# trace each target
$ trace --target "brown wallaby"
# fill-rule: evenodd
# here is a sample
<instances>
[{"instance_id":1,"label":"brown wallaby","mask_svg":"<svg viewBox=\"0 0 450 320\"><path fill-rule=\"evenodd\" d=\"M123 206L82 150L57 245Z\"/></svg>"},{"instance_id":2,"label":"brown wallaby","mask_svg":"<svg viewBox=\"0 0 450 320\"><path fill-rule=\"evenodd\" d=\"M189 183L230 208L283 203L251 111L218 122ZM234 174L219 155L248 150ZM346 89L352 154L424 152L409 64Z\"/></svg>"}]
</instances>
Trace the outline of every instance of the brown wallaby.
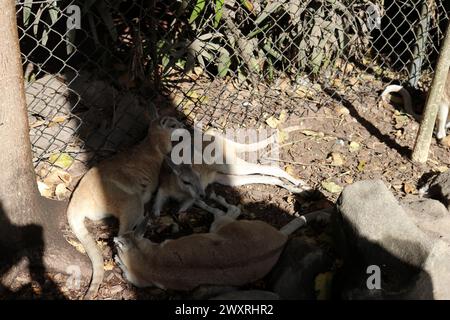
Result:
<instances>
[{"instance_id":1,"label":"brown wallaby","mask_svg":"<svg viewBox=\"0 0 450 320\"><path fill-rule=\"evenodd\" d=\"M306 223L309 218L313 219L323 212L315 212L306 217L296 218L279 231L265 222L254 220L236 220L240 210L226 203L225 199L214 195L215 200L227 208L227 214L217 209L214 215L215 219L210 228L210 232L190 235L173 240L167 240L159 244L144 238L145 229L147 221L139 225L134 232L113 238L117 249L116 263L122 270L126 279L137 287L156 286L163 289L180 290L191 290L201 285L217 285L240 286L263 278L273 267L277 261L288 239L288 235Z\"/></svg>"},{"instance_id":2,"label":"brown wallaby","mask_svg":"<svg viewBox=\"0 0 450 320\"><path fill-rule=\"evenodd\" d=\"M447 122L448 120L450 104L450 70L449 70L443 94L439 108L437 116L437 129L436 136L439 140L443 139L446 135L446 131L450 126L450 122ZM415 119L420 121L421 116L414 111L412 105L412 101L411 96L407 90L403 86L397 85L388 85L381 95L382 101L388 102L387 96L391 93L398 93L402 96L404 103L404 107L407 112L412 115Z\"/></svg>"},{"instance_id":3,"label":"brown wallaby","mask_svg":"<svg viewBox=\"0 0 450 320\"><path fill-rule=\"evenodd\" d=\"M101 162L86 173L77 186L71 198L67 211L68 222L72 230L83 246L92 263L93 272L89 288L85 298L92 299L96 294L103 279L104 271L102 254L93 237L89 233L85 225L85 218L92 220L100 220L110 216L116 217L119 221L119 236L134 228L138 222L144 218L144 204L148 202L158 185L158 181L161 164L165 155L172 149L171 132L182 125L175 118L169 117L159 118L159 123L155 120L151 123L146 138L128 151L120 153L111 158Z\"/></svg>"}]
</instances>

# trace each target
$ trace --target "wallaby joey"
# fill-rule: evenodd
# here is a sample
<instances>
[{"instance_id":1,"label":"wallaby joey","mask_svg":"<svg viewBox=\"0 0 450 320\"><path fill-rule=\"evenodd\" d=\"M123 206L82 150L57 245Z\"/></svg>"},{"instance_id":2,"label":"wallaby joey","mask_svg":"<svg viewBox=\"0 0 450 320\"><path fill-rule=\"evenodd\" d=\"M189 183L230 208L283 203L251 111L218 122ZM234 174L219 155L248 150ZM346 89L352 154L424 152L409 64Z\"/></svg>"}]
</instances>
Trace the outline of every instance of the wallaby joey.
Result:
<instances>
[{"instance_id":1,"label":"wallaby joey","mask_svg":"<svg viewBox=\"0 0 450 320\"><path fill-rule=\"evenodd\" d=\"M138 222L144 218L144 204L148 202L157 187L161 164L165 155L172 149L171 132L182 125L173 117L162 117L158 123L155 119L150 125L146 138L128 151L120 153L109 159L105 160L89 170L80 181L71 198L67 212L68 221L72 230L83 246L92 263L93 270L90 286L85 298L91 299L95 296L103 279L104 271L102 254L93 237L89 233L85 225L85 218L92 220L99 220L112 215L119 220L119 236L134 228Z\"/></svg>"},{"instance_id":2,"label":"wallaby joey","mask_svg":"<svg viewBox=\"0 0 450 320\"><path fill-rule=\"evenodd\" d=\"M436 136L439 140L443 139L446 135L446 131L450 126L450 122L448 123L449 110L450 104L450 70L449 70L443 94L440 105L438 110L437 119L437 129ZM419 121L421 120L421 116L414 111L413 109L411 96L407 90L403 86L397 85L388 85L381 95L382 101L388 102L387 96L392 93L398 93L401 95L404 102L404 107L407 112L412 115L415 119Z\"/></svg>"},{"instance_id":3,"label":"wallaby joey","mask_svg":"<svg viewBox=\"0 0 450 320\"><path fill-rule=\"evenodd\" d=\"M122 270L127 280L138 287L156 286L163 289L180 290L191 290L201 285L219 285L240 286L263 278L273 267L277 261L288 239L288 235L305 224L306 218L296 218L289 223L280 231L264 222L255 220L236 220L239 210L235 207L227 204L223 198L216 196L216 200L228 209L226 214L219 210L214 214L215 218L210 228L210 232L189 235L173 240L167 240L159 244L144 238L145 229L147 221L138 226L135 231L113 238L117 249L116 263Z\"/></svg>"},{"instance_id":4,"label":"wallaby joey","mask_svg":"<svg viewBox=\"0 0 450 320\"><path fill-rule=\"evenodd\" d=\"M273 166L250 163L238 157L238 153L256 151L264 148L275 140L274 136L258 142L250 144L242 144L226 139L224 136L217 132L209 130L204 134L209 135L214 135L215 142L222 148L225 160L224 163L215 163L187 164L175 165L169 157L165 158L166 165L162 167L160 179L160 183L153 207L153 212L155 216L159 216L166 199L171 198L182 202L179 212L187 210L199 197L204 195L206 189L210 184L215 183L231 186L238 186L252 184L266 184L279 186L293 193L299 193L310 189L305 182L290 175L279 167ZM199 176L190 178L191 167ZM291 131L290 128L284 129L287 132L292 131L298 127L292 127ZM280 179L284 179L290 182L285 182ZM212 139L206 139L207 143ZM181 174L186 171L189 174ZM199 151L194 149L194 153Z\"/></svg>"}]
</instances>

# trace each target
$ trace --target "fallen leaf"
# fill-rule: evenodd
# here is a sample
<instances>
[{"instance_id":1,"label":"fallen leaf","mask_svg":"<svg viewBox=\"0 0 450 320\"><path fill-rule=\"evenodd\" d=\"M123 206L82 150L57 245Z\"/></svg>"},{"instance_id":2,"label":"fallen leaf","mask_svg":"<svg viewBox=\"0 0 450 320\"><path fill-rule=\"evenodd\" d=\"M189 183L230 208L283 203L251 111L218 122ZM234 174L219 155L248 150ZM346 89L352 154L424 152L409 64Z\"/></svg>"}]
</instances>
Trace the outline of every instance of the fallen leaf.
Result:
<instances>
[{"instance_id":1,"label":"fallen leaf","mask_svg":"<svg viewBox=\"0 0 450 320\"><path fill-rule=\"evenodd\" d=\"M62 200L68 198L69 194L70 194L68 189L67 189L65 184L63 183L61 183L57 185L55 189L55 196L56 196L58 200Z\"/></svg>"},{"instance_id":2,"label":"fallen leaf","mask_svg":"<svg viewBox=\"0 0 450 320\"><path fill-rule=\"evenodd\" d=\"M353 86L357 84L358 84L359 80L359 79L355 77L352 77L348 79L348 83Z\"/></svg>"},{"instance_id":3,"label":"fallen leaf","mask_svg":"<svg viewBox=\"0 0 450 320\"><path fill-rule=\"evenodd\" d=\"M62 153L58 154L54 154L50 155L49 160L49 162L63 169L68 169L66 168L70 167L74 160L69 154L65 153Z\"/></svg>"},{"instance_id":4,"label":"fallen leaf","mask_svg":"<svg viewBox=\"0 0 450 320\"><path fill-rule=\"evenodd\" d=\"M317 300L329 300L331 297L331 290L332 286L333 274L332 272L324 272L326 273L321 273L316 276L315 281L315 288Z\"/></svg>"},{"instance_id":5,"label":"fallen leaf","mask_svg":"<svg viewBox=\"0 0 450 320\"><path fill-rule=\"evenodd\" d=\"M354 179L350 176L345 176L344 178L344 182L348 184L352 184L354 181Z\"/></svg>"},{"instance_id":6,"label":"fallen leaf","mask_svg":"<svg viewBox=\"0 0 450 320\"><path fill-rule=\"evenodd\" d=\"M323 132L319 132L311 130L303 130L300 132L307 136L320 137L324 137L324 133Z\"/></svg>"},{"instance_id":7,"label":"fallen leaf","mask_svg":"<svg viewBox=\"0 0 450 320\"><path fill-rule=\"evenodd\" d=\"M358 142L352 141L351 141L349 145L349 151L351 152L355 152L359 150L360 148L360 144Z\"/></svg>"},{"instance_id":8,"label":"fallen leaf","mask_svg":"<svg viewBox=\"0 0 450 320\"><path fill-rule=\"evenodd\" d=\"M342 187L331 181L323 181L321 184L324 189L331 193L340 193L343 189Z\"/></svg>"},{"instance_id":9,"label":"fallen leaf","mask_svg":"<svg viewBox=\"0 0 450 320\"><path fill-rule=\"evenodd\" d=\"M115 262L114 264L113 260L108 260L104 262L104 266L103 266L105 271L109 271L114 269L115 267Z\"/></svg>"},{"instance_id":10,"label":"fallen leaf","mask_svg":"<svg viewBox=\"0 0 450 320\"><path fill-rule=\"evenodd\" d=\"M53 193L50 187L45 183L41 181L37 181L38 189L41 195L42 196L47 198L51 198Z\"/></svg>"},{"instance_id":11,"label":"fallen leaf","mask_svg":"<svg viewBox=\"0 0 450 320\"><path fill-rule=\"evenodd\" d=\"M198 67L194 67L193 70L196 75L201 76L203 73L203 68L196 66Z\"/></svg>"},{"instance_id":12,"label":"fallen leaf","mask_svg":"<svg viewBox=\"0 0 450 320\"><path fill-rule=\"evenodd\" d=\"M417 193L417 190L415 186L411 183L407 183L409 182L405 183L404 184L403 188L405 193L408 194L413 194Z\"/></svg>"},{"instance_id":13,"label":"fallen leaf","mask_svg":"<svg viewBox=\"0 0 450 320\"><path fill-rule=\"evenodd\" d=\"M84 248L80 242L70 239L67 239L67 242L69 242L69 244L73 246L76 250L83 254L87 253L86 252Z\"/></svg>"},{"instance_id":14,"label":"fallen leaf","mask_svg":"<svg viewBox=\"0 0 450 320\"><path fill-rule=\"evenodd\" d=\"M331 161L332 159L331 165L336 166L342 166L345 162L342 155L340 153L336 152L332 152L331 155Z\"/></svg>"},{"instance_id":15,"label":"fallen leaf","mask_svg":"<svg viewBox=\"0 0 450 320\"><path fill-rule=\"evenodd\" d=\"M277 133L278 143L283 143L287 141L288 141L289 137L289 133L281 130L280 129Z\"/></svg>"},{"instance_id":16,"label":"fallen leaf","mask_svg":"<svg viewBox=\"0 0 450 320\"><path fill-rule=\"evenodd\" d=\"M394 116L395 122L394 128L396 129L400 129L406 126L409 120L407 116L402 114L399 114Z\"/></svg>"},{"instance_id":17,"label":"fallen leaf","mask_svg":"<svg viewBox=\"0 0 450 320\"><path fill-rule=\"evenodd\" d=\"M66 115L62 116L56 116L50 121L56 123L60 123L66 121L68 118L68 116Z\"/></svg>"},{"instance_id":18,"label":"fallen leaf","mask_svg":"<svg viewBox=\"0 0 450 320\"><path fill-rule=\"evenodd\" d=\"M293 166L289 165L286 165L284 168L284 169L287 173L295 178L298 178L294 169Z\"/></svg>"},{"instance_id":19,"label":"fallen leaf","mask_svg":"<svg viewBox=\"0 0 450 320\"><path fill-rule=\"evenodd\" d=\"M361 160L358 165L357 167L358 171L363 172L365 168L366 162L365 160Z\"/></svg>"},{"instance_id":20,"label":"fallen leaf","mask_svg":"<svg viewBox=\"0 0 450 320\"><path fill-rule=\"evenodd\" d=\"M273 116L270 116L270 117L266 119L266 122L269 126L270 127L274 129L277 128L280 122L280 121Z\"/></svg>"},{"instance_id":21,"label":"fallen leaf","mask_svg":"<svg viewBox=\"0 0 450 320\"><path fill-rule=\"evenodd\" d=\"M48 185L54 185L63 182L67 185L69 185L72 181L72 176L67 172L58 168L56 168L50 172L44 179L44 183Z\"/></svg>"},{"instance_id":22,"label":"fallen leaf","mask_svg":"<svg viewBox=\"0 0 450 320\"><path fill-rule=\"evenodd\" d=\"M287 118L287 114L286 110L283 109L280 114L279 119L278 117L279 123L281 123L285 122Z\"/></svg>"},{"instance_id":23,"label":"fallen leaf","mask_svg":"<svg viewBox=\"0 0 450 320\"><path fill-rule=\"evenodd\" d=\"M38 120L36 121L31 124L30 123L30 128L33 128L38 127L44 124L45 124L46 121L44 120Z\"/></svg>"},{"instance_id":24,"label":"fallen leaf","mask_svg":"<svg viewBox=\"0 0 450 320\"><path fill-rule=\"evenodd\" d=\"M450 147L450 135L449 135L445 137L441 140L440 139L440 144L441 144L446 147Z\"/></svg>"},{"instance_id":25,"label":"fallen leaf","mask_svg":"<svg viewBox=\"0 0 450 320\"><path fill-rule=\"evenodd\" d=\"M338 107L340 108L336 108L338 109L336 110L339 115L349 115L350 113L349 109L345 107Z\"/></svg>"}]
</instances>

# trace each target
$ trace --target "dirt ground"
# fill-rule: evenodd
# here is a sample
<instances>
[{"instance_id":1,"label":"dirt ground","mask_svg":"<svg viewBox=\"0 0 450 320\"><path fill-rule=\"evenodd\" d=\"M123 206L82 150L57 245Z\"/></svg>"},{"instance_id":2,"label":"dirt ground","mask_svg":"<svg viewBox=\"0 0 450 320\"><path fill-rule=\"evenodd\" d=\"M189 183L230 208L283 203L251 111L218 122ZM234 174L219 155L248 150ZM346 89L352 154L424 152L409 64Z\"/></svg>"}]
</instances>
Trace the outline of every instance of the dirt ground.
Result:
<instances>
[{"instance_id":1,"label":"dirt ground","mask_svg":"<svg viewBox=\"0 0 450 320\"><path fill-rule=\"evenodd\" d=\"M325 86L292 85L281 80L269 87L262 86L256 92L240 88L231 80L217 80L210 82L200 77L194 84L185 82L174 87L168 86L164 97L172 99L172 103L179 106L178 110L192 120L202 120L205 125L220 128L254 127L261 128L272 126L274 119L280 130L290 126L297 126L298 130L285 135L279 144L281 161L277 161L285 170L308 183L316 192L300 195L294 195L277 187L262 185L246 186L235 188L214 185L214 190L225 197L229 202L242 208L244 218L264 220L278 228L291 220L293 216L332 206L344 186L363 179L382 179L398 198L417 193L423 179L433 173L446 171L450 164L449 147L433 141L427 164L414 164L409 159L419 125L414 119L398 110L393 105L379 102L379 96L385 84L368 75L350 83L335 84L332 90L321 90ZM184 293L168 292L157 289L136 289L123 280L120 269L112 262L113 250L112 237L118 229L114 222L93 224L93 229L104 252L106 274L98 299L174 299L186 297ZM182 222L170 214L177 206L173 204L160 221L158 228L148 234L155 242L196 232L207 232L212 217L193 208ZM296 236L308 237L334 255L328 225L313 224L295 232ZM82 290L72 291L65 286L66 277L60 274L51 274L48 279L61 287L62 293L52 292L54 297L79 298ZM45 299L53 295L41 287L34 286L23 298L38 297L46 291ZM263 280L246 287L264 289L268 284ZM18 289L28 278L18 278L15 284ZM64 231L68 238L76 242L68 229ZM49 196L55 198L54 190Z\"/></svg>"}]
</instances>

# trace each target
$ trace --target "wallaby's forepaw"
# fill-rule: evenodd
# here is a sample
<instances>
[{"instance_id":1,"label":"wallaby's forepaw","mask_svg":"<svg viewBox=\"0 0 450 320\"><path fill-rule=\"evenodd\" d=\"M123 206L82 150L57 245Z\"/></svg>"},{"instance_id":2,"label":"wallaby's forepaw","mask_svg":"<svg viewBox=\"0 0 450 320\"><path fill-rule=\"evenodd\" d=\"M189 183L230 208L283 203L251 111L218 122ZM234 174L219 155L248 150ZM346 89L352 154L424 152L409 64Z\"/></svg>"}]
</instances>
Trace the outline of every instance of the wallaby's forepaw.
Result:
<instances>
[{"instance_id":1,"label":"wallaby's forepaw","mask_svg":"<svg viewBox=\"0 0 450 320\"><path fill-rule=\"evenodd\" d=\"M123 252L125 249L127 244L124 238L120 236L116 237L114 237L113 240L114 244L118 251Z\"/></svg>"},{"instance_id":2,"label":"wallaby's forepaw","mask_svg":"<svg viewBox=\"0 0 450 320\"><path fill-rule=\"evenodd\" d=\"M225 214L229 217L233 219L237 219L239 217L241 213L241 209L239 207L235 206L230 206Z\"/></svg>"}]
</instances>

